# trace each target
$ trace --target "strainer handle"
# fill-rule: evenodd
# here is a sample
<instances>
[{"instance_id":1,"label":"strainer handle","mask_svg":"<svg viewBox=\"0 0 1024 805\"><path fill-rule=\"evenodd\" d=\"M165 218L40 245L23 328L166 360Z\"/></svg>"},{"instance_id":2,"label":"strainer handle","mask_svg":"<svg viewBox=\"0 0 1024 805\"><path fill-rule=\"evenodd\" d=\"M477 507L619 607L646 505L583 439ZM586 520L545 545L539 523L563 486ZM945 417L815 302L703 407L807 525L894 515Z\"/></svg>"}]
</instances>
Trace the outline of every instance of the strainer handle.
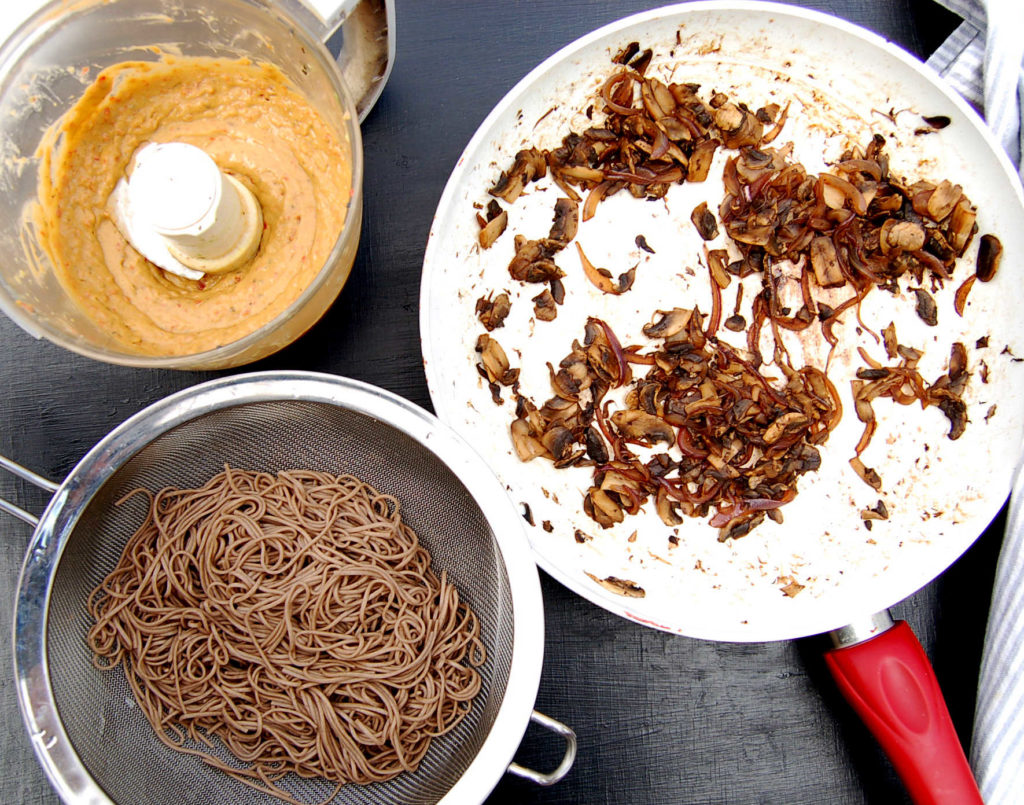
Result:
<instances>
[{"instance_id":1,"label":"strainer handle","mask_svg":"<svg viewBox=\"0 0 1024 805\"><path fill-rule=\"evenodd\" d=\"M508 766L508 772L519 777L529 780L541 786L548 786L558 782L568 773L572 766L576 755L577 741L575 732L568 726L535 710L531 714L530 721L565 738L566 749L562 760L556 768L550 773L537 772L514 762Z\"/></svg>"},{"instance_id":2,"label":"strainer handle","mask_svg":"<svg viewBox=\"0 0 1024 805\"><path fill-rule=\"evenodd\" d=\"M54 493L59 488L57 484L37 474L0 454L0 467L44 490ZM0 510L16 517L33 526L38 525L38 517L0 497Z\"/></svg>"}]
</instances>

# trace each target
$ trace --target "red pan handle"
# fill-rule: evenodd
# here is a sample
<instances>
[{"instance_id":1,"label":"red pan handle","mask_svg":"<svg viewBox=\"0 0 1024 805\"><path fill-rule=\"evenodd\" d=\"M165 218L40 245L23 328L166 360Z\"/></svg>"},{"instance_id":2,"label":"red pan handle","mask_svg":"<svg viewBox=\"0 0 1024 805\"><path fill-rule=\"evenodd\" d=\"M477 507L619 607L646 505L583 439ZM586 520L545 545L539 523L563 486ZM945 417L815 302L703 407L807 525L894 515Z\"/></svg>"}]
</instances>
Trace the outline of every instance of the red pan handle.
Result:
<instances>
[{"instance_id":1,"label":"red pan handle","mask_svg":"<svg viewBox=\"0 0 1024 805\"><path fill-rule=\"evenodd\" d=\"M983 802L955 730L932 667L920 643L905 621L897 621L890 627L868 639L828 651L825 660L842 693L875 736L890 759L916 805L979 805Z\"/></svg>"}]
</instances>

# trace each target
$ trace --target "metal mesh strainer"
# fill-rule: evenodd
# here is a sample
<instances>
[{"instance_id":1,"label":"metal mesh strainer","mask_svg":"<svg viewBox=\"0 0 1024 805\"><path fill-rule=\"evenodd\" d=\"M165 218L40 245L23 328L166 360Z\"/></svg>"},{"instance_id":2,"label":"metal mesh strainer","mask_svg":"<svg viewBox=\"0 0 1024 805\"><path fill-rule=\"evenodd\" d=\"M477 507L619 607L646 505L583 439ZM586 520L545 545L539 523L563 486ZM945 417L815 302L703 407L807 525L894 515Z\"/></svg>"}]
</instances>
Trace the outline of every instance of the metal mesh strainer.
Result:
<instances>
[{"instance_id":1,"label":"metal mesh strainer","mask_svg":"<svg viewBox=\"0 0 1024 805\"><path fill-rule=\"evenodd\" d=\"M448 735L434 741L418 771L381 784L343 787L334 803L426 803L482 800L508 765L528 722L539 678L543 627L536 573L514 507L477 456L433 417L386 392L341 378L292 372L244 375L198 386L162 401L130 419L90 451L57 492L38 524L20 582L16 624L16 661L23 712L38 754L61 796L130 803L243 803L276 802L193 758L167 749L154 735L121 673L95 670L85 638L91 622L84 605L88 594L117 563L123 545L144 517L145 502L137 498L117 508L112 503L135 487L199 486L228 463L237 468L273 472L295 467L354 474L400 500L405 518L478 615L488 656L481 672L483 687L468 717ZM316 802L330 793L333 785L290 775L280 785L302 801Z\"/></svg>"}]
</instances>

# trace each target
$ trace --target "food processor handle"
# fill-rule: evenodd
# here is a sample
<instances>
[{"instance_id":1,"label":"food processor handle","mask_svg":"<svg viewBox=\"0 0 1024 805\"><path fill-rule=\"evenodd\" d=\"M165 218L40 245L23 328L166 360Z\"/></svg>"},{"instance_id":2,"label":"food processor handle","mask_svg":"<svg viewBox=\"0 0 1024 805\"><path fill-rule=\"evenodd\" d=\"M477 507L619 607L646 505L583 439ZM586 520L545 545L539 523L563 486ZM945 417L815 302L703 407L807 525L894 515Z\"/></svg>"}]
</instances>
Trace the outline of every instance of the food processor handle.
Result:
<instances>
[{"instance_id":1,"label":"food processor handle","mask_svg":"<svg viewBox=\"0 0 1024 805\"><path fill-rule=\"evenodd\" d=\"M277 2L314 35L321 39L336 58L345 83L351 94L357 110L359 121L363 121L378 99L391 72L396 53L394 0L277 0Z\"/></svg>"},{"instance_id":2,"label":"food processor handle","mask_svg":"<svg viewBox=\"0 0 1024 805\"><path fill-rule=\"evenodd\" d=\"M920 643L905 621L893 622L886 612L875 616L872 632L856 640L851 627L831 633L838 646L826 653L825 660L842 693L878 740L890 759L916 805L982 805L982 799L957 735L932 667Z\"/></svg>"}]
</instances>

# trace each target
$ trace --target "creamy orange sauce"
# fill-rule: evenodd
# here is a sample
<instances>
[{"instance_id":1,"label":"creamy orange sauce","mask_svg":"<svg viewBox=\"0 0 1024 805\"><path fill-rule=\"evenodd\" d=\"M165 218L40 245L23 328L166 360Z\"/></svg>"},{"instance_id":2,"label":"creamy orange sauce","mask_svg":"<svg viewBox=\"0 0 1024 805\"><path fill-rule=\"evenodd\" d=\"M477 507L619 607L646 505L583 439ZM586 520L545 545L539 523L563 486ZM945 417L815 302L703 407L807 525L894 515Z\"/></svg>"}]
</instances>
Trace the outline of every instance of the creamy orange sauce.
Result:
<instances>
[{"instance_id":1,"label":"creamy orange sauce","mask_svg":"<svg viewBox=\"0 0 1024 805\"><path fill-rule=\"evenodd\" d=\"M46 134L37 153L41 161L38 205L34 216L38 238L65 290L94 322L128 350L154 356L187 355L205 351L248 335L286 310L319 273L343 229L350 197L352 162L350 146L275 66L239 60L166 58L159 62L126 62L104 69L75 105ZM237 270L192 281L166 273L139 255L118 231L108 210L108 199L118 180L127 175L134 153L147 142L185 142L204 149L222 169L250 187L262 207L265 228L255 258Z\"/></svg>"}]
</instances>

